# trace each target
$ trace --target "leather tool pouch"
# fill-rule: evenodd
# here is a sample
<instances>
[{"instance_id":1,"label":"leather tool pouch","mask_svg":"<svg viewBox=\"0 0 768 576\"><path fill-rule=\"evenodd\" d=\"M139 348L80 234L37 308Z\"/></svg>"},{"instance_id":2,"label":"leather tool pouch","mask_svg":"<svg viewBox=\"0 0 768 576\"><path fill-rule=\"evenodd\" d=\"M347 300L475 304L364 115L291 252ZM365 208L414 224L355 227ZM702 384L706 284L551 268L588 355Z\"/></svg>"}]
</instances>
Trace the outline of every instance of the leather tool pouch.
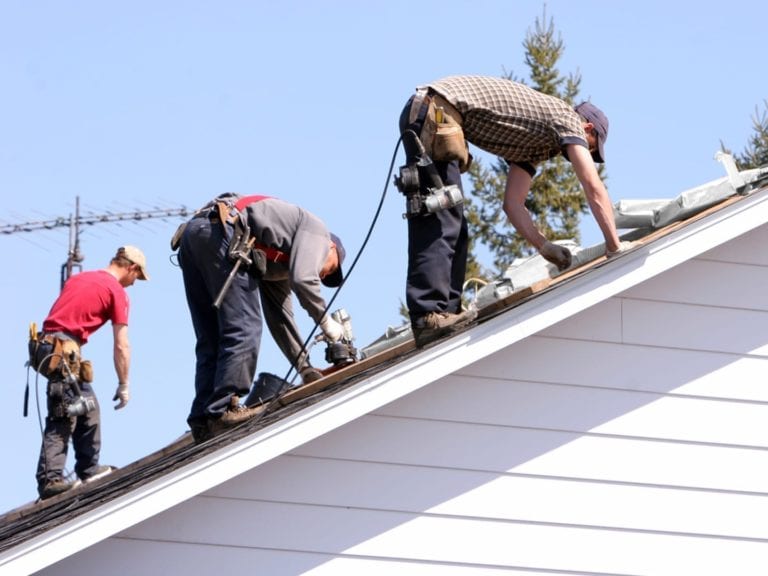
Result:
<instances>
[{"instance_id":1,"label":"leather tool pouch","mask_svg":"<svg viewBox=\"0 0 768 576\"><path fill-rule=\"evenodd\" d=\"M48 334L37 333L37 339L30 339L28 344L29 362L30 366L40 374L49 379L54 376L61 374L65 376L71 372L76 378L80 377L81 368L80 353L80 346L73 340L61 338Z\"/></svg>"},{"instance_id":2,"label":"leather tool pouch","mask_svg":"<svg viewBox=\"0 0 768 576\"><path fill-rule=\"evenodd\" d=\"M37 372L47 378L58 370L61 359L61 340L50 336L44 336L39 332L36 339L30 339L28 344L29 362L30 366Z\"/></svg>"},{"instance_id":3,"label":"leather tool pouch","mask_svg":"<svg viewBox=\"0 0 768 576\"><path fill-rule=\"evenodd\" d=\"M80 370L79 374L81 382L89 383L93 382L93 368L91 360L84 360L80 362Z\"/></svg>"},{"instance_id":4,"label":"leather tool pouch","mask_svg":"<svg viewBox=\"0 0 768 576\"><path fill-rule=\"evenodd\" d=\"M77 379L80 379L81 366L80 347L75 341L67 339L61 339L61 350L62 354L60 368L61 372L66 376L71 375Z\"/></svg>"},{"instance_id":5,"label":"leather tool pouch","mask_svg":"<svg viewBox=\"0 0 768 576\"><path fill-rule=\"evenodd\" d=\"M465 172L468 167L469 156L462 129L460 125L450 122L445 122L437 125L432 147L433 151L433 160L443 162L458 161L462 172Z\"/></svg>"},{"instance_id":6,"label":"leather tool pouch","mask_svg":"<svg viewBox=\"0 0 768 576\"><path fill-rule=\"evenodd\" d=\"M426 134L431 138L430 143L432 160L439 162L447 162L458 161L460 172L464 173L470 168L472 159L463 132L461 116L452 104L436 93L431 100L425 122ZM427 127L428 122L431 126Z\"/></svg>"}]
</instances>

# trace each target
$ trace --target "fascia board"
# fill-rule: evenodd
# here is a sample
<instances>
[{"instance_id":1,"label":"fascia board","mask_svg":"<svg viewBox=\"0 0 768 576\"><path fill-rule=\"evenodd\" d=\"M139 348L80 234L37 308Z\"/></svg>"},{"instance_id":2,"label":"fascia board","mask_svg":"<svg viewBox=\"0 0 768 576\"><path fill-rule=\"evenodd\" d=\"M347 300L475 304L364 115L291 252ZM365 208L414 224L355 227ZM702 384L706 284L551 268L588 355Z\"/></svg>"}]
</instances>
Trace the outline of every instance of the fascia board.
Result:
<instances>
[{"instance_id":1,"label":"fascia board","mask_svg":"<svg viewBox=\"0 0 768 576\"><path fill-rule=\"evenodd\" d=\"M753 229L768 222L768 190L763 190L673 232L584 274L560 283L510 311L501 314L305 409L210 454L24 543L0 556L0 571L11 569L13 573L30 573L41 569L195 496L255 467L504 348Z\"/></svg>"}]
</instances>

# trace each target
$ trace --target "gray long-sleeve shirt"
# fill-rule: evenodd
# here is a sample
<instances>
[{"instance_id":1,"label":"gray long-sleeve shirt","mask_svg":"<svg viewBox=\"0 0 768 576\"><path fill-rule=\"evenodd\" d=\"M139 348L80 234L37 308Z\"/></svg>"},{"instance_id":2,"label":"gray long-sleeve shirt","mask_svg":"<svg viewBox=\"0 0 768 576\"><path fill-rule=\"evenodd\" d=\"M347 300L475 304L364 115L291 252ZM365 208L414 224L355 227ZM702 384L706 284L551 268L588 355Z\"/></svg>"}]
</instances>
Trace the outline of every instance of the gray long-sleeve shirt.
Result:
<instances>
[{"instance_id":1,"label":"gray long-sleeve shirt","mask_svg":"<svg viewBox=\"0 0 768 576\"><path fill-rule=\"evenodd\" d=\"M276 198L265 198L248 204L245 210L251 233L258 243L278 250L288 255L288 264L269 260L261 285L261 301L267 325L274 339L289 361L293 362L301 352L303 341L294 319L291 297L291 291L295 294L300 304L314 321L319 323L326 308L326 302L322 295L320 273L330 250L330 235L324 223L317 217L305 209ZM306 363L303 359L296 364L300 368Z\"/></svg>"}]
</instances>

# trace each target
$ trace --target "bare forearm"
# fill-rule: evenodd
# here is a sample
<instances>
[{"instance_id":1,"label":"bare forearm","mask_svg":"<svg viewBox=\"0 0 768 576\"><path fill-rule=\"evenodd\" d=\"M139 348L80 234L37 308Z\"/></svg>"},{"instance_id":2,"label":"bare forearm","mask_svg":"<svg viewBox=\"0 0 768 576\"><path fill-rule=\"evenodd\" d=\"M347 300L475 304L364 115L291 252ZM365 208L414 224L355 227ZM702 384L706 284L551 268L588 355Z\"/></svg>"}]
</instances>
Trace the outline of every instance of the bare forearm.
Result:
<instances>
[{"instance_id":1,"label":"bare forearm","mask_svg":"<svg viewBox=\"0 0 768 576\"><path fill-rule=\"evenodd\" d=\"M114 365L117 376L120 383L124 383L129 382L130 352L130 347L118 347L116 346L114 350Z\"/></svg>"},{"instance_id":2,"label":"bare forearm","mask_svg":"<svg viewBox=\"0 0 768 576\"><path fill-rule=\"evenodd\" d=\"M568 148L568 156L585 192L586 198L592 213L604 237L607 251L616 251L619 247L619 240L615 224L612 204L606 188L597 170L587 149L580 145L570 144Z\"/></svg>"},{"instance_id":3,"label":"bare forearm","mask_svg":"<svg viewBox=\"0 0 768 576\"><path fill-rule=\"evenodd\" d=\"M503 209L510 222L523 237L538 250L547 240L536 226L529 212L525 206L525 202L531 183L531 177L526 171L514 164L510 164L505 190Z\"/></svg>"},{"instance_id":4,"label":"bare forearm","mask_svg":"<svg viewBox=\"0 0 768 576\"><path fill-rule=\"evenodd\" d=\"M114 328L114 338L113 353L114 367L118 378L118 382L123 383L129 383L130 354L131 355L130 345L127 334L127 326L122 325Z\"/></svg>"},{"instance_id":5,"label":"bare forearm","mask_svg":"<svg viewBox=\"0 0 768 576\"><path fill-rule=\"evenodd\" d=\"M545 236L537 228L529 212L525 206L521 204L515 204L507 205L505 202L504 210L507 217L518 233L527 241L539 250L546 240Z\"/></svg>"},{"instance_id":6,"label":"bare forearm","mask_svg":"<svg viewBox=\"0 0 768 576\"><path fill-rule=\"evenodd\" d=\"M614 251L618 249L620 243L615 223L612 203L605 188L601 182L590 191L586 190L586 196L592 213L605 239L606 247L607 251Z\"/></svg>"}]
</instances>

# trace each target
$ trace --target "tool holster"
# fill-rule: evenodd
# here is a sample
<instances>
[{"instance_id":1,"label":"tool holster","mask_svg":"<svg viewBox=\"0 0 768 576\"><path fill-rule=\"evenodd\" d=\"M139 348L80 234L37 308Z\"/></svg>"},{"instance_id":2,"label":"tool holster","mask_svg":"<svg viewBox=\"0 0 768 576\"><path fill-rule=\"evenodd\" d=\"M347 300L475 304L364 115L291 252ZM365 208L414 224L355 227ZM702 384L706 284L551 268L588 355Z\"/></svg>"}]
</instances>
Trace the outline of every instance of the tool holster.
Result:
<instances>
[{"instance_id":1,"label":"tool holster","mask_svg":"<svg viewBox=\"0 0 768 576\"><path fill-rule=\"evenodd\" d=\"M90 382L94 378L91 362L81 360L80 347L75 340L54 334L46 334L41 332L31 333L28 346L29 354L29 364L40 374L48 379L47 390L47 401L48 415L53 418L67 418L72 415L70 407L73 401L81 397L81 393L78 383L82 381Z\"/></svg>"},{"instance_id":2,"label":"tool holster","mask_svg":"<svg viewBox=\"0 0 768 576\"><path fill-rule=\"evenodd\" d=\"M80 346L74 339L60 336L56 334L47 334L40 332L31 333L28 345L29 365L37 372L50 380L64 380L68 379L89 383L93 381L93 368L90 360L82 360Z\"/></svg>"},{"instance_id":3,"label":"tool holster","mask_svg":"<svg viewBox=\"0 0 768 576\"><path fill-rule=\"evenodd\" d=\"M460 172L464 173L471 167L472 159L463 132L463 120L461 115L451 103L439 94L420 89L414 97L411 113L411 123L423 114L423 122L421 130L418 135L424 146L426 152L434 161L441 162L459 161Z\"/></svg>"},{"instance_id":4,"label":"tool holster","mask_svg":"<svg viewBox=\"0 0 768 576\"><path fill-rule=\"evenodd\" d=\"M30 366L38 373L48 378L59 372L61 362L63 355L63 340L52 335L36 332L30 339L28 344L29 360Z\"/></svg>"}]
</instances>

